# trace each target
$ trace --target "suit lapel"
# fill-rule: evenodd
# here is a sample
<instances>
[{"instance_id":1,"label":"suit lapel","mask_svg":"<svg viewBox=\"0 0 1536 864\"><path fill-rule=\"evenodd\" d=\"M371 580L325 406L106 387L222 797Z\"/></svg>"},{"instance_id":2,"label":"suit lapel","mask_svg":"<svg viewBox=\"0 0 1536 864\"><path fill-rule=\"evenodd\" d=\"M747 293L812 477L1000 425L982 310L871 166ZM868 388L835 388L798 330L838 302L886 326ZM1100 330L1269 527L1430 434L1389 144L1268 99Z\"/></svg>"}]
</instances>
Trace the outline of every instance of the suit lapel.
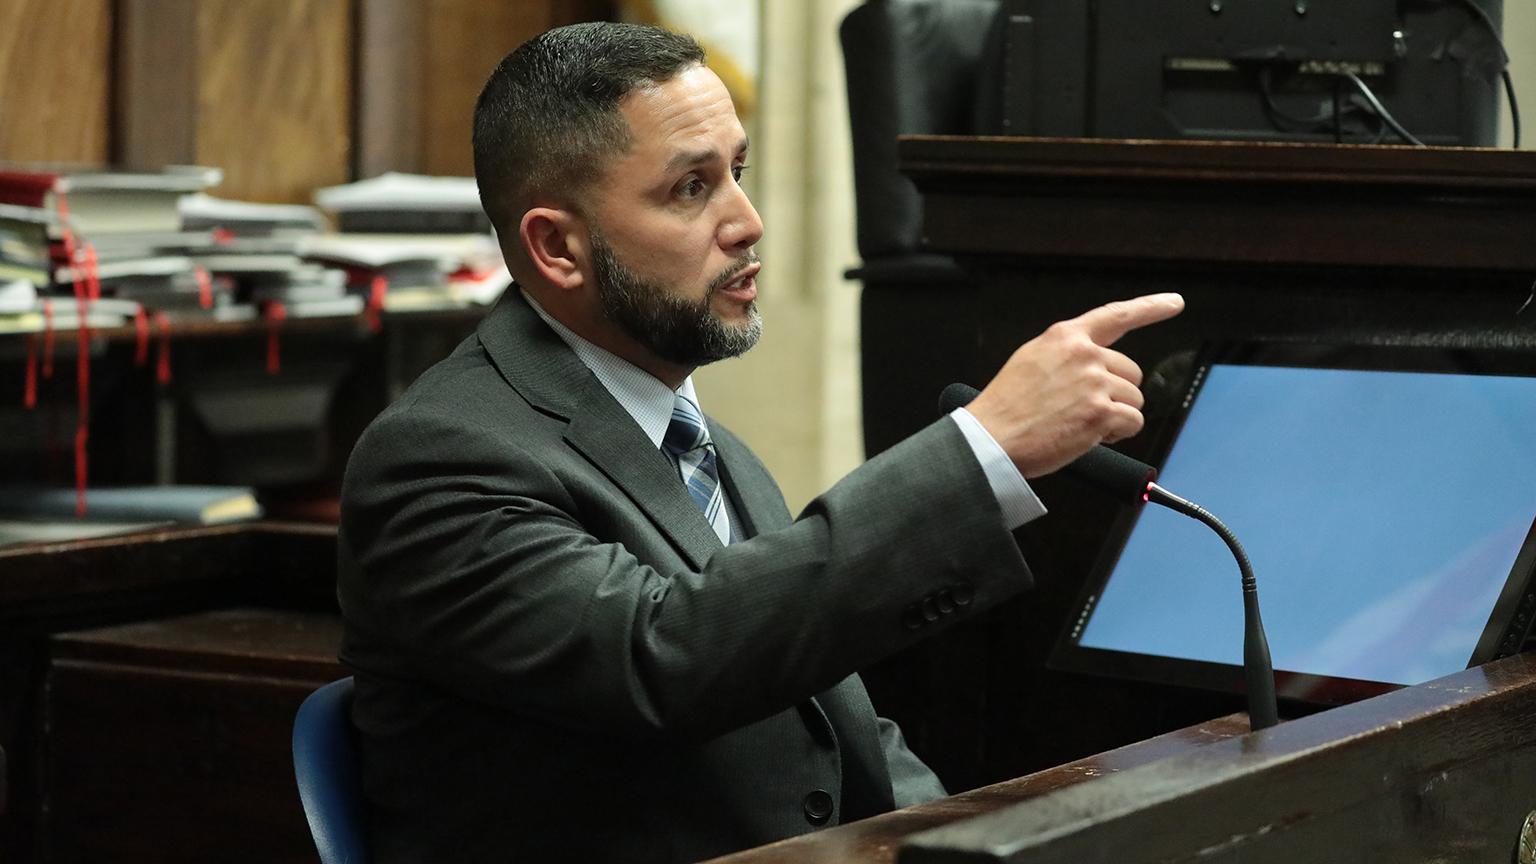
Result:
<instances>
[{"instance_id":1,"label":"suit lapel","mask_svg":"<svg viewBox=\"0 0 1536 864\"><path fill-rule=\"evenodd\" d=\"M684 554L695 569L701 568L710 555L722 547L722 543L686 490L675 467L651 442L616 401L594 380L590 388L598 393L590 393L567 426L566 440L625 492Z\"/></svg>"},{"instance_id":2,"label":"suit lapel","mask_svg":"<svg viewBox=\"0 0 1536 864\"><path fill-rule=\"evenodd\" d=\"M722 485L730 496L742 521L742 535L749 538L788 525L790 520L775 482L756 458L738 438L713 418L707 420L718 453Z\"/></svg>"},{"instance_id":3,"label":"suit lapel","mask_svg":"<svg viewBox=\"0 0 1536 864\"><path fill-rule=\"evenodd\" d=\"M547 326L516 289L510 289L478 329L478 337L505 380L537 409L568 420L563 438L626 494L697 570L722 544L686 491L673 464L650 442L635 422L555 332Z\"/></svg>"}]
</instances>

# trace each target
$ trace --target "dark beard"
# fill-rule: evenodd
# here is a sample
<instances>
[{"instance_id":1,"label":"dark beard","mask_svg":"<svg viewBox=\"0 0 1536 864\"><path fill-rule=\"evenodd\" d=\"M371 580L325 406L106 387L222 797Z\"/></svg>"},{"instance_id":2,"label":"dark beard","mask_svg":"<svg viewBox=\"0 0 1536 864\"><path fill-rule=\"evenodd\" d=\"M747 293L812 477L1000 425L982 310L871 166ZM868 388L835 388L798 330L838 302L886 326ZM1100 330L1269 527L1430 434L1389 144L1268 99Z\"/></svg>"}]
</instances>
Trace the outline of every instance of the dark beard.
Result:
<instances>
[{"instance_id":1,"label":"dark beard","mask_svg":"<svg viewBox=\"0 0 1536 864\"><path fill-rule=\"evenodd\" d=\"M741 270L758 259L755 254L741 260L713 279L701 300L692 301L671 292L661 284L645 280L624 264L595 227L591 233L594 272L602 308L606 317L661 359L681 366L696 367L743 354L755 345L762 333L762 320L754 301L747 305L747 321L741 325L727 324L715 315L710 302L714 292L740 274Z\"/></svg>"}]
</instances>

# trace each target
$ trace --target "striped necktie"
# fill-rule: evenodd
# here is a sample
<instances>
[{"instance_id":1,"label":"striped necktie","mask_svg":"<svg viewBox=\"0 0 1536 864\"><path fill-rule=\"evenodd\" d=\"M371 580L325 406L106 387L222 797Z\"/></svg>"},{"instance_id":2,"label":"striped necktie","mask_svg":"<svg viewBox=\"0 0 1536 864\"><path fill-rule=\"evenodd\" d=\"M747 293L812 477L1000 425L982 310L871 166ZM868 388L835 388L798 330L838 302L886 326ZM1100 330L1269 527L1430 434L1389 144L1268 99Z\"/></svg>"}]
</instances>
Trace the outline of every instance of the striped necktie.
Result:
<instances>
[{"instance_id":1,"label":"striped necktie","mask_svg":"<svg viewBox=\"0 0 1536 864\"><path fill-rule=\"evenodd\" d=\"M672 416L662 442L662 449L677 463L680 475L688 492L723 543L729 543L730 527L718 476L715 448L709 437L700 409L687 397L676 394Z\"/></svg>"}]
</instances>

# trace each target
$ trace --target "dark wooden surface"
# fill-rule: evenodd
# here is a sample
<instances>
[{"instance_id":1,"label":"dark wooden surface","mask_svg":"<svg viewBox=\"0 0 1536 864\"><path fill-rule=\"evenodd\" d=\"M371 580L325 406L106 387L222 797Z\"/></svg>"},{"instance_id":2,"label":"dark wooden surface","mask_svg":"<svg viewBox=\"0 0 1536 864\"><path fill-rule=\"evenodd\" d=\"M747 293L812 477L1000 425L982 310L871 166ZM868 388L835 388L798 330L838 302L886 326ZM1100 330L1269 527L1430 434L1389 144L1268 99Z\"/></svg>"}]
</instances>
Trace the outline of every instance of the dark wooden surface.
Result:
<instances>
[{"instance_id":1,"label":"dark wooden surface","mask_svg":"<svg viewBox=\"0 0 1536 864\"><path fill-rule=\"evenodd\" d=\"M238 608L61 634L52 639L43 701L39 788L43 809L38 858L43 861L311 862L315 853L292 776L290 743L294 715L303 699L317 687L346 674L336 659L342 623L335 614Z\"/></svg>"},{"instance_id":2,"label":"dark wooden surface","mask_svg":"<svg viewBox=\"0 0 1536 864\"><path fill-rule=\"evenodd\" d=\"M1245 715L1229 715L1084 759L918 806L716 859L719 864L938 864L991 861L1030 862L1252 862L1393 861L1508 862L1523 821L1536 801L1536 656L1519 655L1428 683L1288 722L1250 735Z\"/></svg>"},{"instance_id":3,"label":"dark wooden surface","mask_svg":"<svg viewBox=\"0 0 1536 864\"><path fill-rule=\"evenodd\" d=\"M1473 268L1528 273L1536 269L1536 248L1526 241L1536 227L1536 153L1521 151L1261 143L1132 141L934 137L905 138L901 148L902 169L917 183L925 199L925 242L934 249L960 254L1060 257L1083 256L1107 260L1386 267Z\"/></svg>"},{"instance_id":4,"label":"dark wooden surface","mask_svg":"<svg viewBox=\"0 0 1536 864\"><path fill-rule=\"evenodd\" d=\"M310 608L333 607L335 526L260 522L215 526L172 527L145 533L56 543L24 544L0 548L0 626L8 636L53 632L218 604L264 601Z\"/></svg>"},{"instance_id":5,"label":"dark wooden surface","mask_svg":"<svg viewBox=\"0 0 1536 864\"><path fill-rule=\"evenodd\" d=\"M51 656L54 663L133 665L146 668L185 669L192 667L206 675L231 674L288 678L325 683L345 675L336 656L342 629L338 614L244 607L61 633L51 639Z\"/></svg>"},{"instance_id":6,"label":"dark wooden surface","mask_svg":"<svg viewBox=\"0 0 1536 864\"><path fill-rule=\"evenodd\" d=\"M1229 715L1037 773L987 786L935 801L716 859L717 864L884 864L895 861L899 845L911 834L977 817L1052 792L1187 753L1248 733L1247 715Z\"/></svg>"},{"instance_id":7,"label":"dark wooden surface","mask_svg":"<svg viewBox=\"0 0 1536 864\"><path fill-rule=\"evenodd\" d=\"M61 825L82 832L79 843L92 843L86 827L122 826L116 822L60 822L62 811L43 808L45 780L72 802L82 788L119 783L129 774L91 775L69 754L89 740L104 760L152 759L147 743L128 729L143 714L176 729L171 716L184 709L182 724L204 724L183 730L184 761L229 759L231 783L250 778L274 808L288 805L287 744L273 724L291 724L292 709L313 684L339 676L332 639L336 614L334 592L335 527L284 523L252 523L228 526L171 528L138 535L0 548L0 746L7 754L8 807L0 817L0 861L81 860L67 855L45 858L46 841L56 846ZM232 607L263 610L273 623L261 631L232 620L187 618L176 624L144 623ZM225 731L240 723L265 724L258 760L228 747L247 738ZM53 732L72 735L68 748L51 740ZM54 634L91 630L53 644ZM115 717L111 722L86 721L94 712ZM147 806L155 801L155 785L139 799ZM149 700L124 711L121 699ZM219 800L236 807L232 786ZM106 855L88 860L129 860Z\"/></svg>"},{"instance_id":8,"label":"dark wooden surface","mask_svg":"<svg viewBox=\"0 0 1536 864\"><path fill-rule=\"evenodd\" d=\"M1536 656L1520 654L1494 663L1169 758L909 838L897 859L902 864L949 864L953 862L1005 862L1059 864L1112 860L1124 864L1202 864L1360 861L1511 862L1522 827L1536 800Z\"/></svg>"},{"instance_id":9,"label":"dark wooden surface","mask_svg":"<svg viewBox=\"0 0 1536 864\"><path fill-rule=\"evenodd\" d=\"M884 371L883 391L893 404L934 405L934 368L980 385L1024 342L1058 321L1110 300L1163 290L1183 292L1189 308L1175 321L1130 334L1117 345L1145 370L1147 429L1116 447L1142 459L1156 452L1184 389L1194 352L1206 340L1243 339L1449 347L1488 351L1536 352L1536 305L1517 315L1536 281L1536 153L1307 145L940 138L902 139L900 160L924 196L926 240L932 251L955 255L969 276L962 284L885 295L865 313L886 316L887 343L901 352L864 361ZM1021 542L1036 577L1035 589L980 621L879 664L864 675L878 709L901 722L910 742L954 790L1022 775L1242 709L1237 696L1056 672L1046 664L1118 513L1116 505L1063 479L1045 476L1032 483L1051 512L1021 531ZM873 438L895 441L917 430L915 420L889 412L865 417ZM918 363L908 345L931 345L936 316L949 336ZM1289 703L1281 709L1292 717L1314 709Z\"/></svg>"}]
</instances>

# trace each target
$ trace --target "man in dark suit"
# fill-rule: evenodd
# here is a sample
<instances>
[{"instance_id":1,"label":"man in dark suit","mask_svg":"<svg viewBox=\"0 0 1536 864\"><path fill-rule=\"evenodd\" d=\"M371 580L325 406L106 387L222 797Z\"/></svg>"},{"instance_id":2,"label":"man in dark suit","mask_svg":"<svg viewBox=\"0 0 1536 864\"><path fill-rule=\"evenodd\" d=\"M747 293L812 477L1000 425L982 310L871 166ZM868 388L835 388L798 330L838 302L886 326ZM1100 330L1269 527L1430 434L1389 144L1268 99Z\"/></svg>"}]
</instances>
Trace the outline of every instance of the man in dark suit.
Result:
<instances>
[{"instance_id":1,"label":"man in dark suit","mask_svg":"<svg viewBox=\"0 0 1536 864\"><path fill-rule=\"evenodd\" d=\"M872 708L855 670L1028 588L1031 577L1009 530L1043 512L1024 479L1056 469L1097 443L1136 433L1141 424L1138 368L1108 345L1126 330L1175 315L1183 302L1171 294L1114 304L1061 324L1021 348L976 401L859 468L792 519L769 473L737 437L699 411L691 370L751 348L762 328L755 301L761 223L738 183L749 145L727 93L691 39L651 28L596 23L556 29L521 46L494 72L475 109L475 160L480 190L517 283L472 335L376 420L353 451L343 491L339 591L347 628L342 657L356 674L355 712L377 861L684 861L708 857L943 795L941 784Z\"/></svg>"}]
</instances>

